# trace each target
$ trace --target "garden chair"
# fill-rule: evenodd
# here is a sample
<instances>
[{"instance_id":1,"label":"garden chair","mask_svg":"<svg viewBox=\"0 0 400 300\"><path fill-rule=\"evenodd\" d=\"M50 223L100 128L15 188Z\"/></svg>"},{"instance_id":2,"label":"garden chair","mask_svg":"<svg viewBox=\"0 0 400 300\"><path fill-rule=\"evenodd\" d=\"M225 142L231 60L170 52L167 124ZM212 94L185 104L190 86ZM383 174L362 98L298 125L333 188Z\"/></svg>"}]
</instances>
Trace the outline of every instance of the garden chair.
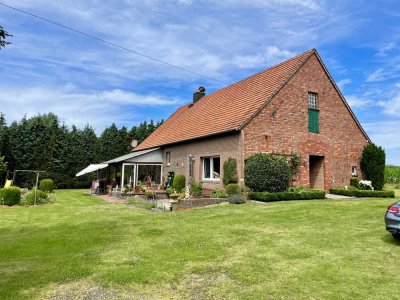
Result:
<instances>
[{"instance_id":1,"label":"garden chair","mask_svg":"<svg viewBox=\"0 0 400 300\"><path fill-rule=\"evenodd\" d=\"M98 194L99 192L99 181L94 181L93 180L92 185L90 189L90 194Z\"/></svg>"}]
</instances>

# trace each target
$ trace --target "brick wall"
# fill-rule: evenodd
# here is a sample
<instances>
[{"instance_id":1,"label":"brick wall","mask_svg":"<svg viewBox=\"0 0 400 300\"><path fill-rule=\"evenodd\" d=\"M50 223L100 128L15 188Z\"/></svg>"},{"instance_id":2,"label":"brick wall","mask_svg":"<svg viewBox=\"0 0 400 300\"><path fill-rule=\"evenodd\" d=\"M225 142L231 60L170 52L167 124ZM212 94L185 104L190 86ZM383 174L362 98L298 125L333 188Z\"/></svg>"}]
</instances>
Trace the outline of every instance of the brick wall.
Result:
<instances>
[{"instance_id":1,"label":"brick wall","mask_svg":"<svg viewBox=\"0 0 400 300\"><path fill-rule=\"evenodd\" d=\"M185 175L187 181L188 180L189 172L189 155L194 156L194 178L196 181L200 181L202 177L202 157L213 156L220 156L221 174L221 179L218 181L202 181L204 190L211 190L215 188L222 188L223 168L223 162L230 157L235 158L238 163L238 172L242 173L242 164L239 163L243 160L243 153L239 150L242 149L241 142L242 142L241 133L238 133L209 138L186 143L181 143L175 146L167 146L163 148L164 172L164 176L167 176L169 171L174 171L176 175L181 174ZM168 167L166 160L166 152L171 152L171 163Z\"/></svg>"},{"instance_id":2,"label":"brick wall","mask_svg":"<svg viewBox=\"0 0 400 300\"><path fill-rule=\"evenodd\" d=\"M351 174L351 166L357 166L358 174L360 170L359 164L363 148L367 141L326 74L317 57L313 55L272 100L254 119L247 124L243 130L243 140L244 158L258 152L264 152L286 154L297 152L302 156L302 162L295 183L297 185L310 185L309 177L310 155L324 156L323 164L324 188L328 189L333 186L341 186L348 185ZM308 132L308 91L318 93L320 134Z\"/></svg>"}]
</instances>

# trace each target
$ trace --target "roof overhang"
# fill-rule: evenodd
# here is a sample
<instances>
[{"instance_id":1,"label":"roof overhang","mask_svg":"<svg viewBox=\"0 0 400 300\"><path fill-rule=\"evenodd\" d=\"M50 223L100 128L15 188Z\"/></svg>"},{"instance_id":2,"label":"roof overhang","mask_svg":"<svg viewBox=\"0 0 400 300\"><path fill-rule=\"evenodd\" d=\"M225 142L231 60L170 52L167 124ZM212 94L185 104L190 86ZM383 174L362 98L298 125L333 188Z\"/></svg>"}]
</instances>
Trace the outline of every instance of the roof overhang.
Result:
<instances>
[{"instance_id":1,"label":"roof overhang","mask_svg":"<svg viewBox=\"0 0 400 300\"><path fill-rule=\"evenodd\" d=\"M216 137L240 132L241 128L229 128L229 129L204 135L202 135L182 140L174 141L165 144L161 144L155 149L159 149L162 147L174 146L175 145L187 143L204 139ZM138 150L138 152L142 151L151 150L153 149L150 149L145 148L141 150Z\"/></svg>"},{"instance_id":2,"label":"roof overhang","mask_svg":"<svg viewBox=\"0 0 400 300\"><path fill-rule=\"evenodd\" d=\"M137 158L142 157L142 158L146 156L146 154L150 154L147 156L150 156L151 152L153 152L160 149L160 148L156 147L158 148L154 148L143 150L137 151L121 156L105 162L102 163L105 164L112 164L127 161L134 161L136 157ZM152 157L152 160L157 160L160 162L162 162L162 157L159 155L155 155L158 157ZM155 154L157 153L152 153Z\"/></svg>"}]
</instances>

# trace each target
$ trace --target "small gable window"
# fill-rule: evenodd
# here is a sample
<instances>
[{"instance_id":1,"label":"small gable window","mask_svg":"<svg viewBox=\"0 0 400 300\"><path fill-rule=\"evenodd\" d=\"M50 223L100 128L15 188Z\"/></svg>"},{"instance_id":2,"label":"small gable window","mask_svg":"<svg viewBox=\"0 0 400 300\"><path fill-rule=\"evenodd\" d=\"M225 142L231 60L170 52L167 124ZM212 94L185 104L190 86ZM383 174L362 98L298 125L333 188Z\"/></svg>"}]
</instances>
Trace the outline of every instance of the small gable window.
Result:
<instances>
[{"instance_id":1,"label":"small gable window","mask_svg":"<svg viewBox=\"0 0 400 300\"><path fill-rule=\"evenodd\" d=\"M357 176L357 167L356 166L352 166L352 176Z\"/></svg>"},{"instance_id":2,"label":"small gable window","mask_svg":"<svg viewBox=\"0 0 400 300\"><path fill-rule=\"evenodd\" d=\"M313 92L309 92L308 95L308 126L309 132L315 133L319 133L319 119L318 98L318 94Z\"/></svg>"},{"instance_id":3,"label":"small gable window","mask_svg":"<svg viewBox=\"0 0 400 300\"><path fill-rule=\"evenodd\" d=\"M309 92L308 95L308 107L311 109L318 109L318 95L317 93Z\"/></svg>"},{"instance_id":4,"label":"small gable window","mask_svg":"<svg viewBox=\"0 0 400 300\"><path fill-rule=\"evenodd\" d=\"M205 157L202 159L203 163L203 180L219 180L220 178L220 157Z\"/></svg>"}]
</instances>

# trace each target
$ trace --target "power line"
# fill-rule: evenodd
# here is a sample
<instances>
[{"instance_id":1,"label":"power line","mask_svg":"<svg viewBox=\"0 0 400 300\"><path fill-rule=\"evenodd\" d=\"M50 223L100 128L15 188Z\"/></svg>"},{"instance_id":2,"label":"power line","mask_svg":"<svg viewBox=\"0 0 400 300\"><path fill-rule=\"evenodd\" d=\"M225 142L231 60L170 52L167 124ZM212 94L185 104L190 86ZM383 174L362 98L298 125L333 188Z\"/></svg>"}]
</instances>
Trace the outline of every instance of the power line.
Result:
<instances>
[{"instance_id":1,"label":"power line","mask_svg":"<svg viewBox=\"0 0 400 300\"><path fill-rule=\"evenodd\" d=\"M41 20L63 28L104 43L123 50L127 51L146 58L159 63L175 68L188 73L214 81L224 84L226 84L219 80L190 70L161 60L142 53L125 47L103 39L62 24L40 16L34 14L14 7L8 5L0 2L0 5L13 10L27 15Z\"/></svg>"}]
</instances>

